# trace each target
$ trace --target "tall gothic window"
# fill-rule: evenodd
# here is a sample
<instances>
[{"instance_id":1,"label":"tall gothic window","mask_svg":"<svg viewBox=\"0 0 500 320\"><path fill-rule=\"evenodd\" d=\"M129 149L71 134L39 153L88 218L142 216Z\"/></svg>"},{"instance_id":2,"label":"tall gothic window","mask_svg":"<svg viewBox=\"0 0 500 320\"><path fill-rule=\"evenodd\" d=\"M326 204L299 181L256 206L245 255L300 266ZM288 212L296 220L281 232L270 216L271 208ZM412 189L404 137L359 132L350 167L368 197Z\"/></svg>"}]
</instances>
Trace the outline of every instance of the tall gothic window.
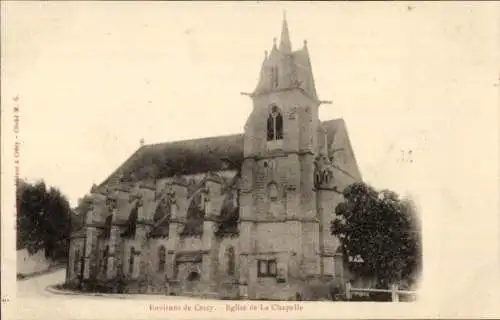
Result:
<instances>
[{"instance_id":1,"label":"tall gothic window","mask_svg":"<svg viewBox=\"0 0 500 320\"><path fill-rule=\"evenodd\" d=\"M164 197L159 204L156 209L153 218L153 224L154 224L150 233L151 238L155 238L168 237L169 231L170 218L172 214L173 199L169 197Z\"/></svg>"},{"instance_id":2,"label":"tall gothic window","mask_svg":"<svg viewBox=\"0 0 500 320\"><path fill-rule=\"evenodd\" d=\"M272 105L270 114L269 114L267 122L267 140L269 141L278 140L282 140L283 138L283 118L279 109L276 105Z\"/></svg>"},{"instance_id":3,"label":"tall gothic window","mask_svg":"<svg viewBox=\"0 0 500 320\"><path fill-rule=\"evenodd\" d=\"M138 210L139 206L137 204L131 211L128 219L126 231L121 235L125 237L133 239L136 235L137 222L138 218Z\"/></svg>"},{"instance_id":4,"label":"tall gothic window","mask_svg":"<svg viewBox=\"0 0 500 320\"><path fill-rule=\"evenodd\" d=\"M164 246L161 246L158 251L158 262L159 260L158 266L158 270L159 272L163 272L165 271L166 259L166 250Z\"/></svg>"},{"instance_id":5,"label":"tall gothic window","mask_svg":"<svg viewBox=\"0 0 500 320\"><path fill-rule=\"evenodd\" d=\"M227 262L227 271L228 275L234 275L235 271L235 256L234 249L233 247L229 247L226 252Z\"/></svg>"}]
</instances>

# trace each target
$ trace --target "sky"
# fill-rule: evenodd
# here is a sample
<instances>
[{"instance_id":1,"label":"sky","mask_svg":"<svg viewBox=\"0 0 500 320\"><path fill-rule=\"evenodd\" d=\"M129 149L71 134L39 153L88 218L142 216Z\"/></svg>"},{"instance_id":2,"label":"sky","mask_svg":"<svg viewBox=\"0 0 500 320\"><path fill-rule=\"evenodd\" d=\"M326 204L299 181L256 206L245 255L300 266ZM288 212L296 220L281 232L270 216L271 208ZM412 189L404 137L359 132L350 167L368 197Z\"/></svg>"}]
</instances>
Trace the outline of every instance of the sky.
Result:
<instances>
[{"instance_id":1,"label":"sky","mask_svg":"<svg viewBox=\"0 0 500 320\"><path fill-rule=\"evenodd\" d=\"M412 194L412 179L444 173L461 145L456 133L467 137L467 123L482 119L492 122L492 110L482 106L495 94L495 74L490 68L495 58L493 36L485 33L478 36L477 31L492 30L493 14L466 4L449 6L445 15L440 5L428 6L401 3L365 4L316 3L310 4L163 3L49 3L18 2L7 5L6 33L4 51L7 100L19 96L21 177L33 180L43 178L48 184L59 187L69 198L72 204L89 191L92 184L101 182L139 147L141 138L146 144L242 132L244 122L252 107L251 101L239 92L250 92L255 87L265 50L271 50L273 37L279 37L283 13L286 9L294 49L301 49L304 40L308 41L319 99L334 101L332 105L322 105L320 119L344 118L364 180L375 186ZM440 149L441 161L436 161L435 154ZM481 139L493 138L490 132ZM426 165L434 161L432 169Z\"/></svg>"},{"instance_id":2,"label":"sky","mask_svg":"<svg viewBox=\"0 0 500 320\"><path fill-rule=\"evenodd\" d=\"M456 225L447 230L450 236L491 237L498 223L484 222L466 230L465 226L497 207L498 124L499 54L499 4L494 2L472 3L463 2L423 3L387 2L248 3L220 2L201 3L131 2L9 2L2 2L2 100L2 113L11 115L14 97L19 97L20 176L29 180L44 179L47 184L60 188L73 205L90 190L92 184L101 182L139 147L142 138L146 144L227 134L240 133L252 106L250 99L240 93L254 90L265 50L271 50L273 37L279 37L283 13L286 9L293 49L300 49L307 39L319 98L334 102L320 108L320 119L343 118L364 180L377 188L388 188L415 199L424 216L430 217L429 233L438 233L442 225ZM4 116L3 130L9 134L13 124ZM446 239L436 253L457 243ZM464 243L462 250L471 249L472 244ZM10 156L10 148L3 153Z\"/></svg>"}]
</instances>

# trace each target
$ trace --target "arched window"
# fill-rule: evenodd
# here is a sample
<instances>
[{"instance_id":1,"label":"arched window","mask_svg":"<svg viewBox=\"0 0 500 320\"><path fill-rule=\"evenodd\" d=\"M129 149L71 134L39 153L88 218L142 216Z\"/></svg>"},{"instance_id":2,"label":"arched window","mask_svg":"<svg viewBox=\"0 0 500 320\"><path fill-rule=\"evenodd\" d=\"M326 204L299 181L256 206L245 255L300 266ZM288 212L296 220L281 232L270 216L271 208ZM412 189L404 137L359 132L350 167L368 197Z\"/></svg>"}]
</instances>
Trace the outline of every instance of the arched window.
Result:
<instances>
[{"instance_id":1,"label":"arched window","mask_svg":"<svg viewBox=\"0 0 500 320\"><path fill-rule=\"evenodd\" d=\"M267 124L267 140L269 141L278 140L282 140L283 138L283 118L279 109L276 105L272 105L271 107L271 111L268 117Z\"/></svg>"},{"instance_id":2,"label":"arched window","mask_svg":"<svg viewBox=\"0 0 500 320\"><path fill-rule=\"evenodd\" d=\"M131 247L130 251L129 264L129 272L132 276L134 269L134 263L135 255L135 251L134 247Z\"/></svg>"},{"instance_id":3,"label":"arched window","mask_svg":"<svg viewBox=\"0 0 500 320\"><path fill-rule=\"evenodd\" d=\"M279 195L279 191L277 186L276 183L272 182L268 185L268 196L271 201L275 201L277 200Z\"/></svg>"},{"instance_id":4,"label":"arched window","mask_svg":"<svg viewBox=\"0 0 500 320\"><path fill-rule=\"evenodd\" d=\"M158 270L159 272L163 272L165 271L166 259L166 250L164 246L160 246L159 250L158 251L158 262L159 260L158 266Z\"/></svg>"},{"instance_id":5,"label":"arched window","mask_svg":"<svg viewBox=\"0 0 500 320\"><path fill-rule=\"evenodd\" d=\"M186 216L186 220L183 231L181 232L181 236L201 236L203 233L203 224L205 213L201 208L201 204L200 203L204 201L202 196L203 190L196 195L194 199L191 200Z\"/></svg>"},{"instance_id":6,"label":"arched window","mask_svg":"<svg viewBox=\"0 0 500 320\"><path fill-rule=\"evenodd\" d=\"M150 235L153 238L160 238L169 236L169 232L170 218L172 214L173 200L169 197L164 197L158 205L155 211L153 218L153 226Z\"/></svg>"},{"instance_id":7,"label":"arched window","mask_svg":"<svg viewBox=\"0 0 500 320\"><path fill-rule=\"evenodd\" d=\"M129 217L127 223L127 227L124 233L121 234L121 236L126 238L133 239L135 238L136 234L137 223L138 217L138 212L139 206L140 205L136 204L129 214Z\"/></svg>"},{"instance_id":8,"label":"arched window","mask_svg":"<svg viewBox=\"0 0 500 320\"><path fill-rule=\"evenodd\" d=\"M228 275L234 275L235 271L235 256L234 249L233 247L229 247L226 252L227 264L227 271Z\"/></svg>"}]
</instances>

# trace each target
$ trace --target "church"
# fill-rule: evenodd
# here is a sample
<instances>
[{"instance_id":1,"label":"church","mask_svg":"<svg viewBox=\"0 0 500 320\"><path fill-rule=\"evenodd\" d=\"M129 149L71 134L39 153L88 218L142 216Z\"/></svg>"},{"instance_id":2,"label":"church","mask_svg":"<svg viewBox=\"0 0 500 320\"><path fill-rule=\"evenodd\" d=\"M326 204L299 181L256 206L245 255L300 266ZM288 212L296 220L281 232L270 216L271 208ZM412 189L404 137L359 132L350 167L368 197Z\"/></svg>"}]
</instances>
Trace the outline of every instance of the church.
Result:
<instances>
[{"instance_id":1,"label":"church","mask_svg":"<svg viewBox=\"0 0 500 320\"><path fill-rule=\"evenodd\" d=\"M237 299L290 300L303 299L311 283L326 283L343 278L345 271L338 240L330 232L330 222L335 218L335 208L342 199L342 189L361 178L345 124L341 118L321 122L318 115L320 106L330 103L319 100L316 90L307 42L293 51L287 21L284 17L279 41L275 39L271 50L266 53L255 89L247 95L253 106L241 134L141 146L101 184L92 188L83 228L72 232L66 282L77 285L98 284L121 288L120 292L210 297L218 299Z\"/></svg>"}]
</instances>

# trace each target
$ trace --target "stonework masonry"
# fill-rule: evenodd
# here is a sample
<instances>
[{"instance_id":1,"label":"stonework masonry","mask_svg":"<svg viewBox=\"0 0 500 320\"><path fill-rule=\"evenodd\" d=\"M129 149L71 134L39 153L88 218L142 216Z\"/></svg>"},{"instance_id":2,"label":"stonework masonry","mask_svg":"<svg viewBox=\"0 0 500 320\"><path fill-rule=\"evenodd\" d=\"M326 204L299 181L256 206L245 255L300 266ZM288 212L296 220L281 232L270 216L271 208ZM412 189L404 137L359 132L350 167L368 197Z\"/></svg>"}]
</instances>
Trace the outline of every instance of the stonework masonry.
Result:
<instances>
[{"instance_id":1,"label":"stonework masonry","mask_svg":"<svg viewBox=\"0 0 500 320\"><path fill-rule=\"evenodd\" d=\"M84 228L72 234L66 282L79 284L98 283L129 292L193 295L226 298L294 300L306 298L308 285L319 282L325 283L343 278L346 274L338 248L340 243L330 232L330 223L335 217L335 208L342 200L342 190L350 184L361 179L344 121L340 119L321 121L318 116L321 102L317 97L307 43L300 50L292 51L287 22L284 21L279 46L276 42L263 61L257 86L249 96L254 106L245 125L243 134L143 146L101 184L92 188Z\"/></svg>"}]
</instances>

